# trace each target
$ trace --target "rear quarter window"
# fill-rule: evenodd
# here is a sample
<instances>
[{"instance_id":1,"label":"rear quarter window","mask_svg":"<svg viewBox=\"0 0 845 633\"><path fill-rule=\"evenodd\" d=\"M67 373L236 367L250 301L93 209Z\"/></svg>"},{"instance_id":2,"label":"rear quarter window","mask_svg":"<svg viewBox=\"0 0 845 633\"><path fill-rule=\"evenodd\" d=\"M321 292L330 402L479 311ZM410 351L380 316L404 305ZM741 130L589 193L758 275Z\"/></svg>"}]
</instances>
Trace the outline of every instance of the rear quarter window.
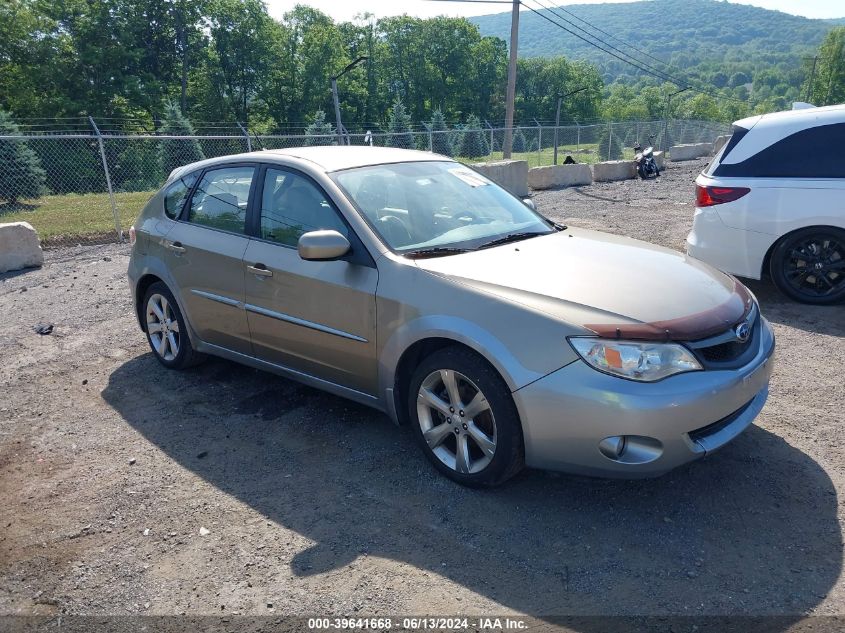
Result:
<instances>
[{"instance_id":1,"label":"rear quarter window","mask_svg":"<svg viewBox=\"0 0 845 633\"><path fill-rule=\"evenodd\" d=\"M731 177L787 178L845 178L845 122L808 128L787 136L740 163L733 164L719 163L712 172L714 176ZM722 162L727 154L723 154Z\"/></svg>"},{"instance_id":2,"label":"rear quarter window","mask_svg":"<svg viewBox=\"0 0 845 633\"><path fill-rule=\"evenodd\" d=\"M196 181L197 177L197 173L193 173L184 176L170 185L165 191L164 200L164 208L166 216L171 219L176 219L180 216L183 207L190 191Z\"/></svg>"}]
</instances>

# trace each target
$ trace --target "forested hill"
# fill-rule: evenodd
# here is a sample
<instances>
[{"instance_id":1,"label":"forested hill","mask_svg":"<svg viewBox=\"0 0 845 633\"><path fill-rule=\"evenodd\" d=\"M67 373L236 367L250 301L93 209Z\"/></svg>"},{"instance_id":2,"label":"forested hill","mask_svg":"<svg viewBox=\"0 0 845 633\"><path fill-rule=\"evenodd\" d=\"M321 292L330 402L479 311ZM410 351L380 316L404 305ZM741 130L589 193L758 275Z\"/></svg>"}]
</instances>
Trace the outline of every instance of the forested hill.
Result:
<instances>
[{"instance_id":1,"label":"forested hill","mask_svg":"<svg viewBox=\"0 0 845 633\"><path fill-rule=\"evenodd\" d=\"M812 55L830 29L845 20L814 20L756 7L714 0L647 0L631 3L613 3L586 5L566 5L562 7L576 16L680 69L718 62L753 62L771 66L788 60L795 65L800 65L802 56ZM565 55L572 58L589 60L600 65L606 73L616 79L625 74L638 74L637 70L623 64L531 12L523 10L520 19L520 55L525 57ZM510 27L510 12L470 18L480 29L483 35L494 35L507 40ZM578 25L578 20L560 10L561 16ZM540 6L534 0L527 0L526 5L536 9ZM620 49L631 51L615 40L608 40ZM562 18L546 12L554 21L563 22ZM555 0L542 0L545 5L552 6ZM604 39L608 39L604 34L596 33ZM654 60L643 58L653 64Z\"/></svg>"}]
</instances>

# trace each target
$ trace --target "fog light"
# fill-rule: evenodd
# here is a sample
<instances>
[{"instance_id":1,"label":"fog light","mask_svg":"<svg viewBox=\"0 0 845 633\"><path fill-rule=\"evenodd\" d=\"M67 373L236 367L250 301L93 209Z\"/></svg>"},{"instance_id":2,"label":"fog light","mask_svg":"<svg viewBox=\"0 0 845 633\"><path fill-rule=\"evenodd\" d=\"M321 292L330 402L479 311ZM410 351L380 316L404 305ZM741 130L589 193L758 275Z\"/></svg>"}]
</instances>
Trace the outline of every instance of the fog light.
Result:
<instances>
[{"instance_id":1,"label":"fog light","mask_svg":"<svg viewBox=\"0 0 845 633\"><path fill-rule=\"evenodd\" d=\"M607 457L614 460L619 460L622 456L626 447L627 441L625 436L611 436L601 441L599 447L600 451Z\"/></svg>"},{"instance_id":2,"label":"fog light","mask_svg":"<svg viewBox=\"0 0 845 633\"><path fill-rule=\"evenodd\" d=\"M662 443L657 439L644 436L628 435L626 436L612 436L605 438L599 443L598 448L604 456L616 462L624 464L643 464L651 462L659 458L663 450Z\"/></svg>"}]
</instances>

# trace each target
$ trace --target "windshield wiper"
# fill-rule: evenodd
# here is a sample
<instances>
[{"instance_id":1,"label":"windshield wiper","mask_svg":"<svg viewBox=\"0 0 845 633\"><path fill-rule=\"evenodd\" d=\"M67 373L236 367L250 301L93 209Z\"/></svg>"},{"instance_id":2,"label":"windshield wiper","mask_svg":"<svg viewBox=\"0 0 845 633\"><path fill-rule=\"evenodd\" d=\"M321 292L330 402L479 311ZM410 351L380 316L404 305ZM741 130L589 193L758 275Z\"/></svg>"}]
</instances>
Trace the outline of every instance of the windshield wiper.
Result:
<instances>
[{"instance_id":1,"label":"windshield wiper","mask_svg":"<svg viewBox=\"0 0 845 633\"><path fill-rule=\"evenodd\" d=\"M451 247L432 247L428 248L423 248L403 253L404 256L410 258L416 258L433 257L451 255L465 253L470 251L470 249Z\"/></svg>"},{"instance_id":2,"label":"windshield wiper","mask_svg":"<svg viewBox=\"0 0 845 633\"><path fill-rule=\"evenodd\" d=\"M518 232L509 234L504 236L482 244L477 248L486 248L496 246L529 238L541 235L545 235L545 233L532 232Z\"/></svg>"}]
</instances>

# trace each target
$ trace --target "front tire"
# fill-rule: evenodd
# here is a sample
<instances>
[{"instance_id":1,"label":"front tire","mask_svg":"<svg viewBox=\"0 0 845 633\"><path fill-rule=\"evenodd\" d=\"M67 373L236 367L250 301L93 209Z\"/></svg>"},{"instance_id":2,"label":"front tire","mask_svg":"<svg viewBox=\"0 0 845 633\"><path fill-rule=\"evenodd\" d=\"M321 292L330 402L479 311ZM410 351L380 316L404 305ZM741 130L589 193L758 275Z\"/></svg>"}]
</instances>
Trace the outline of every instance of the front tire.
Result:
<instances>
[{"instance_id":1,"label":"front tire","mask_svg":"<svg viewBox=\"0 0 845 633\"><path fill-rule=\"evenodd\" d=\"M795 232L782 239L773 249L770 260L770 274L775 285L784 295L798 302L819 305L832 305L845 300L845 231L836 228L810 227Z\"/></svg>"},{"instance_id":2,"label":"front tire","mask_svg":"<svg viewBox=\"0 0 845 633\"><path fill-rule=\"evenodd\" d=\"M204 356L193 349L189 336L186 322L171 291L163 282L155 282L147 290L143 299L144 313L144 330L153 353L160 363L169 369L183 369L197 364L203 360Z\"/></svg>"},{"instance_id":3,"label":"front tire","mask_svg":"<svg viewBox=\"0 0 845 633\"><path fill-rule=\"evenodd\" d=\"M506 383L488 363L470 350L450 346L435 352L421 362L411 378L408 391L408 410L414 434L425 455L441 473L460 484L472 487L491 487L502 483L519 472L524 467L524 449L522 431L518 413Z\"/></svg>"}]
</instances>

